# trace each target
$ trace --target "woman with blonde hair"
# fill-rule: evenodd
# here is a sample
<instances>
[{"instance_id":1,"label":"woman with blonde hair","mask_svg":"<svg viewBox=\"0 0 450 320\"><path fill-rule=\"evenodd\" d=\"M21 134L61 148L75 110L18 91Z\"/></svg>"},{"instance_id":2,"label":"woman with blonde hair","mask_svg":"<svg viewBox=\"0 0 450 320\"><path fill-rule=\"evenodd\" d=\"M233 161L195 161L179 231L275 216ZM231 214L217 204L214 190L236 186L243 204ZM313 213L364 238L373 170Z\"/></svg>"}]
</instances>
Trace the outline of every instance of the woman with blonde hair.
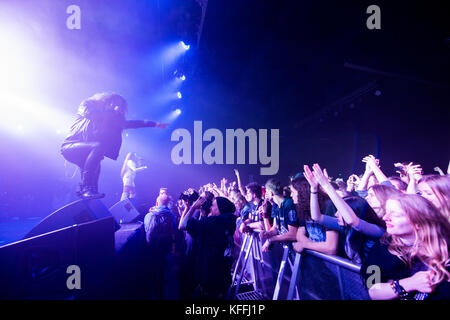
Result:
<instances>
[{"instance_id":1,"label":"woman with blonde hair","mask_svg":"<svg viewBox=\"0 0 450 320\"><path fill-rule=\"evenodd\" d=\"M129 152L126 157L123 164L121 172L121 177L123 181L123 192L121 197L121 201L130 198L135 198L136 194L135 187L135 181L136 173L143 170L147 168L147 166L142 166L142 158L138 157L135 152Z\"/></svg>"},{"instance_id":2,"label":"woman with blonde hair","mask_svg":"<svg viewBox=\"0 0 450 320\"><path fill-rule=\"evenodd\" d=\"M418 188L420 195L432 202L440 211L450 221L450 175L443 176L439 175L426 175L421 178L418 183Z\"/></svg>"},{"instance_id":3,"label":"woman with blonde hair","mask_svg":"<svg viewBox=\"0 0 450 320\"><path fill-rule=\"evenodd\" d=\"M418 195L397 194L392 196L386 203L386 213L383 218L386 223L386 233L380 244L373 247L361 268L361 274L369 291L370 298L378 300L387 300L399 298L404 300L445 299L450 299L450 261L448 253L450 238L450 223L436 208L431 202Z\"/></svg>"}]
</instances>

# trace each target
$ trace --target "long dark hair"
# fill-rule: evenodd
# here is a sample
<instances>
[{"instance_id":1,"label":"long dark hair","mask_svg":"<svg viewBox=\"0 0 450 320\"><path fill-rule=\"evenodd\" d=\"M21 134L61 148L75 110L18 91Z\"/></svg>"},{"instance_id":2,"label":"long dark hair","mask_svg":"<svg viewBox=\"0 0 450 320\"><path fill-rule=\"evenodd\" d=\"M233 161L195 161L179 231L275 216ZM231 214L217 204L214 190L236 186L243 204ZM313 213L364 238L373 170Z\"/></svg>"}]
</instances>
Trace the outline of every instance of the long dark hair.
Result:
<instances>
[{"instance_id":1,"label":"long dark hair","mask_svg":"<svg viewBox=\"0 0 450 320\"><path fill-rule=\"evenodd\" d=\"M365 199L357 196L349 196L344 199L349 206L353 209L356 215L361 219L369 223L374 224L384 229L386 229L385 221L378 217L376 213L368 203ZM358 257L349 257L355 262L359 263L363 262L366 257L368 253L368 241L374 242L379 240L377 239L372 239L360 232L349 226L345 228L349 228L347 232L346 242L347 246L349 246L353 252L357 253Z\"/></svg>"},{"instance_id":2,"label":"long dark hair","mask_svg":"<svg viewBox=\"0 0 450 320\"><path fill-rule=\"evenodd\" d=\"M116 106L119 107L119 112L124 118L128 111L128 106L127 102L124 97L118 94L110 92L103 92L101 93L97 93L90 97L84 100L80 105L93 106L95 110L112 111Z\"/></svg>"},{"instance_id":3,"label":"long dark hair","mask_svg":"<svg viewBox=\"0 0 450 320\"><path fill-rule=\"evenodd\" d=\"M291 180L290 184L298 193L297 199L293 199L294 201L297 213L297 216L300 221L304 221L311 220L310 203L310 186L308 182L304 176L300 176ZM327 199L329 199L327 195L320 190L318 192L319 207L322 212L326 209L325 203Z\"/></svg>"}]
</instances>

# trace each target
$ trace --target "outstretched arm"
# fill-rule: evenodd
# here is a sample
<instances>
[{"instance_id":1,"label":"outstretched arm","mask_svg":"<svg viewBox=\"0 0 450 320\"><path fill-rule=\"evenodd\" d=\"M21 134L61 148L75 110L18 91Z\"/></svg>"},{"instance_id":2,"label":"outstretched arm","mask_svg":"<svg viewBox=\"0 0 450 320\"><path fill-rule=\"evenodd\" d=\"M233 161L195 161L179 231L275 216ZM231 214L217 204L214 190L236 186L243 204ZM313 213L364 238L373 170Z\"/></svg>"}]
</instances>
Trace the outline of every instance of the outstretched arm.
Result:
<instances>
[{"instance_id":1,"label":"outstretched arm","mask_svg":"<svg viewBox=\"0 0 450 320\"><path fill-rule=\"evenodd\" d=\"M368 162L365 162L366 164L364 173L357 186L356 190L358 191L362 191L367 190L367 187L370 176L374 173L373 172ZM362 161L364 162L364 161L365 157Z\"/></svg>"},{"instance_id":2,"label":"outstretched arm","mask_svg":"<svg viewBox=\"0 0 450 320\"><path fill-rule=\"evenodd\" d=\"M399 285L403 287L406 292L410 292L417 291L425 293L431 293L434 289L431 279L431 271L419 271L409 278L405 278L398 281ZM386 282L387 283L377 283L370 287L369 292L371 299L376 300L389 300L394 299L399 297L397 293L393 289L390 283Z\"/></svg>"},{"instance_id":3,"label":"outstretched arm","mask_svg":"<svg viewBox=\"0 0 450 320\"><path fill-rule=\"evenodd\" d=\"M236 169L234 169L235 174L237 179L238 187L242 195L245 196L246 194L244 186L241 181L239 171Z\"/></svg>"},{"instance_id":4,"label":"outstretched arm","mask_svg":"<svg viewBox=\"0 0 450 320\"><path fill-rule=\"evenodd\" d=\"M406 166L406 171L409 178L409 182L407 188L407 193L410 194L416 194L417 192L417 183L420 178L422 174L422 169L420 165L419 164L415 165L414 166L412 162Z\"/></svg>"},{"instance_id":5,"label":"outstretched arm","mask_svg":"<svg viewBox=\"0 0 450 320\"><path fill-rule=\"evenodd\" d=\"M305 234L305 227L299 227L297 234L297 241L293 245L294 250L300 254L304 249L308 249L330 255L336 255L337 249L339 235L337 231L331 231L333 230L326 231L326 241L315 242L309 239Z\"/></svg>"},{"instance_id":6,"label":"outstretched arm","mask_svg":"<svg viewBox=\"0 0 450 320\"><path fill-rule=\"evenodd\" d=\"M165 123L161 123L147 120L125 120L124 125L124 129L142 128L145 127L155 127L163 129L164 129L170 124Z\"/></svg>"},{"instance_id":7,"label":"outstretched arm","mask_svg":"<svg viewBox=\"0 0 450 320\"><path fill-rule=\"evenodd\" d=\"M388 179L384 173L382 171L379 166L378 160L372 155L371 155L364 157L363 162L367 163L380 184L383 182L388 180Z\"/></svg>"},{"instance_id":8,"label":"outstretched arm","mask_svg":"<svg viewBox=\"0 0 450 320\"><path fill-rule=\"evenodd\" d=\"M338 195L336 191L327 178L318 164L313 164L313 174L315 178L329 196L336 208L340 213L345 222L353 227L358 225L360 220L349 205Z\"/></svg>"}]
</instances>

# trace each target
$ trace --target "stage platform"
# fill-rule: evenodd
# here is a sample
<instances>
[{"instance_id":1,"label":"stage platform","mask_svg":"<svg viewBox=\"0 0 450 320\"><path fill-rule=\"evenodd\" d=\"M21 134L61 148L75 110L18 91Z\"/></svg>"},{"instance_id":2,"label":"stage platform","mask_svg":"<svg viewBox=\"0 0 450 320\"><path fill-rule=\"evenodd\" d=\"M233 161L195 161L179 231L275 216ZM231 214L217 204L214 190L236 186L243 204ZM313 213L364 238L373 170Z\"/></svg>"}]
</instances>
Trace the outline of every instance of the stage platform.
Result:
<instances>
[{"instance_id":1,"label":"stage platform","mask_svg":"<svg viewBox=\"0 0 450 320\"><path fill-rule=\"evenodd\" d=\"M2 246L23 239L26 234L41 221L45 217L33 217L27 218L11 217L13 218L4 219L0 220L0 246Z\"/></svg>"}]
</instances>

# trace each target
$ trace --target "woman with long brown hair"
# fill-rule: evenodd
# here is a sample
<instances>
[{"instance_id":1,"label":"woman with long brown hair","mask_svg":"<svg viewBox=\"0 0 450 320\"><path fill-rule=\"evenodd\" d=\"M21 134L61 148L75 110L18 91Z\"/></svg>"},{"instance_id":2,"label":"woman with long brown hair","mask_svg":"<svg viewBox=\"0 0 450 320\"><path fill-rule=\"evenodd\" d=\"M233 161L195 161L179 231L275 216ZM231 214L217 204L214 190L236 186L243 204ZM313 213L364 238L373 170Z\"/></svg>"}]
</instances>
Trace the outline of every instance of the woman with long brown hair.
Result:
<instances>
[{"instance_id":1,"label":"woman with long brown hair","mask_svg":"<svg viewBox=\"0 0 450 320\"><path fill-rule=\"evenodd\" d=\"M336 254L338 250L338 245L339 235L337 231L328 228L314 221L311 216L310 195L310 184L303 174L298 174L295 178L291 180L290 186L292 198L296 208L298 218L300 222L300 226L297 231L297 241L293 245L294 250L301 253L304 249L308 249L332 255ZM318 192L318 201L314 205L318 207L324 211L326 207L328 198L325 194Z\"/></svg>"},{"instance_id":2,"label":"woman with long brown hair","mask_svg":"<svg viewBox=\"0 0 450 320\"><path fill-rule=\"evenodd\" d=\"M395 298L420 300L427 299L450 299L450 293L450 261L448 253L450 238L450 223L436 208L433 204L419 195L399 194L392 196L386 203L386 213L383 218L387 228L385 236L381 240L381 244L374 247L361 268L361 274L369 290L369 294L372 299L382 300L397 299ZM379 278L377 283L370 283L373 270L377 270Z\"/></svg>"}]
</instances>

